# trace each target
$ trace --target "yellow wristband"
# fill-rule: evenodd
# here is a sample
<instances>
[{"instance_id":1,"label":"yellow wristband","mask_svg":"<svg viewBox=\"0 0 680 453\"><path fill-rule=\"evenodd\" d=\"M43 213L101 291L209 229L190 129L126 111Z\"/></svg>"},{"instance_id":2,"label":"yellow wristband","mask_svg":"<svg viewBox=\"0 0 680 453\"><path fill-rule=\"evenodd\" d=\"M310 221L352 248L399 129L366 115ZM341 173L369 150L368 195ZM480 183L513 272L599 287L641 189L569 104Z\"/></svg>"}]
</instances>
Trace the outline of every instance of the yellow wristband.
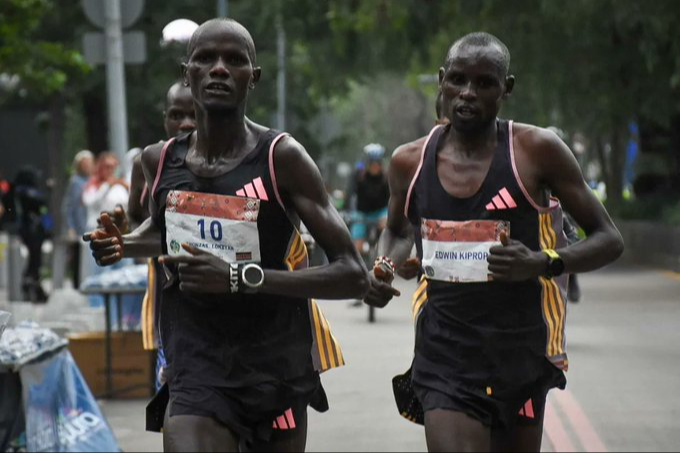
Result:
<instances>
[{"instance_id":1,"label":"yellow wristband","mask_svg":"<svg viewBox=\"0 0 680 453\"><path fill-rule=\"evenodd\" d=\"M560 257L560 255L553 249L544 249L543 252L547 254L551 259L559 259Z\"/></svg>"}]
</instances>

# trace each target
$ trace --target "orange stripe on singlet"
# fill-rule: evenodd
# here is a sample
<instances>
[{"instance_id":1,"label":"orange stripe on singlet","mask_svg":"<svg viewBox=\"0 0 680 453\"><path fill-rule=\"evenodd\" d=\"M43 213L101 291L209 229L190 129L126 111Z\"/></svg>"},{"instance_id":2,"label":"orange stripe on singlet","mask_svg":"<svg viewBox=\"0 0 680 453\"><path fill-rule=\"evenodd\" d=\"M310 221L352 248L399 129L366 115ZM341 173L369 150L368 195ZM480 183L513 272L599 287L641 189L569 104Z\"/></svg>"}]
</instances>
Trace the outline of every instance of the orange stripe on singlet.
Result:
<instances>
[{"instance_id":1,"label":"orange stripe on singlet","mask_svg":"<svg viewBox=\"0 0 680 453\"><path fill-rule=\"evenodd\" d=\"M311 305L314 323L315 333L315 337L317 341L317 348L321 363L321 369L324 370L328 369L328 361L326 357L322 342L321 322L320 322L318 308L315 301L312 301Z\"/></svg>"},{"instance_id":2,"label":"orange stripe on singlet","mask_svg":"<svg viewBox=\"0 0 680 453\"><path fill-rule=\"evenodd\" d=\"M427 280L423 277L420 285L415 292L412 299L412 315L415 320L426 302L428 297L427 292Z\"/></svg>"},{"instance_id":3,"label":"orange stripe on singlet","mask_svg":"<svg viewBox=\"0 0 680 453\"><path fill-rule=\"evenodd\" d=\"M156 333L154 329L154 316L156 296L155 288L156 284L155 268L151 259L148 259L148 277L147 290L143 300L142 315L142 320L143 348L146 350L152 350L156 349L156 340L155 342Z\"/></svg>"},{"instance_id":4,"label":"orange stripe on singlet","mask_svg":"<svg viewBox=\"0 0 680 453\"><path fill-rule=\"evenodd\" d=\"M547 355L550 357L556 355L555 341L557 334L558 321L557 316L556 300L553 292L552 281L542 277L540 279L543 291L543 308L544 316L547 322L548 335L547 342ZM539 217L540 248L544 250L553 248L551 241L551 237L548 231L549 214L541 213Z\"/></svg>"}]
</instances>

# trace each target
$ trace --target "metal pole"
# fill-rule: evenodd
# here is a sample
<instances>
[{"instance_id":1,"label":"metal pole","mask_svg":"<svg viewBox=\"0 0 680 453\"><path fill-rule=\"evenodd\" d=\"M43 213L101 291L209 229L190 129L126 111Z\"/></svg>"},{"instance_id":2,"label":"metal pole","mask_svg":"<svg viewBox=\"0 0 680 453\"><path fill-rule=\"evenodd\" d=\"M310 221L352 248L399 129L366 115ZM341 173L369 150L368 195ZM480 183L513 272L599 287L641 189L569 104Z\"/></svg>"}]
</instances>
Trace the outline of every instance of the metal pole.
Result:
<instances>
[{"instance_id":1,"label":"metal pole","mask_svg":"<svg viewBox=\"0 0 680 453\"><path fill-rule=\"evenodd\" d=\"M217 13L218 17L228 17L229 9L229 4L228 0L217 0Z\"/></svg>"},{"instance_id":2,"label":"metal pole","mask_svg":"<svg viewBox=\"0 0 680 453\"><path fill-rule=\"evenodd\" d=\"M281 9L281 3L279 0L279 5L276 16L277 46L277 60L278 64L277 83L277 97L278 101L277 116L277 128L281 131L285 130L286 126L286 42L286 38Z\"/></svg>"},{"instance_id":3,"label":"metal pole","mask_svg":"<svg viewBox=\"0 0 680 453\"><path fill-rule=\"evenodd\" d=\"M116 153L121 163L129 147L128 141L125 80L123 46L121 24L120 0L107 0L105 2L106 25L105 29L107 54L107 86L109 121L109 148Z\"/></svg>"}]
</instances>

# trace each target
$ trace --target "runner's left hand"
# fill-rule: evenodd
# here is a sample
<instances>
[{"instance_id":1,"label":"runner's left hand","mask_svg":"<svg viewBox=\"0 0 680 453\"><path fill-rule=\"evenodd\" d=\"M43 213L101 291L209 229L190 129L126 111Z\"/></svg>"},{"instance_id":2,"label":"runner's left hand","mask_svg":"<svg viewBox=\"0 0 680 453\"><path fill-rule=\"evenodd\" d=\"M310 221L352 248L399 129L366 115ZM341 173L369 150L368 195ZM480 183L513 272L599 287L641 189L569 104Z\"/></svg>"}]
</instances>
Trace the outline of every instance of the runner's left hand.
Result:
<instances>
[{"instance_id":1,"label":"runner's left hand","mask_svg":"<svg viewBox=\"0 0 680 453\"><path fill-rule=\"evenodd\" d=\"M397 274L404 279L409 280L417 277L421 269L421 263L418 257L413 257L406 260L397 270Z\"/></svg>"},{"instance_id":2,"label":"runner's left hand","mask_svg":"<svg viewBox=\"0 0 680 453\"><path fill-rule=\"evenodd\" d=\"M117 205L114 210L107 213L113 222L113 224L117 227L121 234L128 234L130 231L130 227L128 218L124 208L120 205ZM102 221L101 223L101 216L97 221L99 228L103 228Z\"/></svg>"},{"instance_id":3,"label":"runner's left hand","mask_svg":"<svg viewBox=\"0 0 680 453\"><path fill-rule=\"evenodd\" d=\"M511 281L515 282L528 280L543 275L547 265L547 256L542 252L537 252L533 251L520 242L509 238L504 231L500 236L502 246L491 247L488 259L489 268L493 281Z\"/></svg>"},{"instance_id":4,"label":"runner's left hand","mask_svg":"<svg viewBox=\"0 0 680 453\"><path fill-rule=\"evenodd\" d=\"M184 293L230 294L229 279L229 264L216 256L185 243L181 247L192 255L163 256L158 260L164 264L175 264L178 268L180 283L180 288Z\"/></svg>"}]
</instances>

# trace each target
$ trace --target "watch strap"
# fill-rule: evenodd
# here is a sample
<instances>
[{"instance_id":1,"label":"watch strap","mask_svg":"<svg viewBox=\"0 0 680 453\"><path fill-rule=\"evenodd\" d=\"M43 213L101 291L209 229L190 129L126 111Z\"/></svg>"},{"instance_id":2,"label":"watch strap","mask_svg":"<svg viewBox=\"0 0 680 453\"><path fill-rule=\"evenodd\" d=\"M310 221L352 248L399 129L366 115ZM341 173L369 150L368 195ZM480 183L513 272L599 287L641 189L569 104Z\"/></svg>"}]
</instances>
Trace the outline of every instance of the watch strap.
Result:
<instances>
[{"instance_id":1,"label":"watch strap","mask_svg":"<svg viewBox=\"0 0 680 453\"><path fill-rule=\"evenodd\" d=\"M544 276L549 279L557 276L553 269L555 261L561 261L560 255L553 249L544 249L543 252L549 257Z\"/></svg>"},{"instance_id":2,"label":"watch strap","mask_svg":"<svg viewBox=\"0 0 680 453\"><path fill-rule=\"evenodd\" d=\"M241 282L242 277L241 270L239 265L235 263L229 263L229 285L230 293L234 294L238 293L242 285L241 286L242 280Z\"/></svg>"}]
</instances>

